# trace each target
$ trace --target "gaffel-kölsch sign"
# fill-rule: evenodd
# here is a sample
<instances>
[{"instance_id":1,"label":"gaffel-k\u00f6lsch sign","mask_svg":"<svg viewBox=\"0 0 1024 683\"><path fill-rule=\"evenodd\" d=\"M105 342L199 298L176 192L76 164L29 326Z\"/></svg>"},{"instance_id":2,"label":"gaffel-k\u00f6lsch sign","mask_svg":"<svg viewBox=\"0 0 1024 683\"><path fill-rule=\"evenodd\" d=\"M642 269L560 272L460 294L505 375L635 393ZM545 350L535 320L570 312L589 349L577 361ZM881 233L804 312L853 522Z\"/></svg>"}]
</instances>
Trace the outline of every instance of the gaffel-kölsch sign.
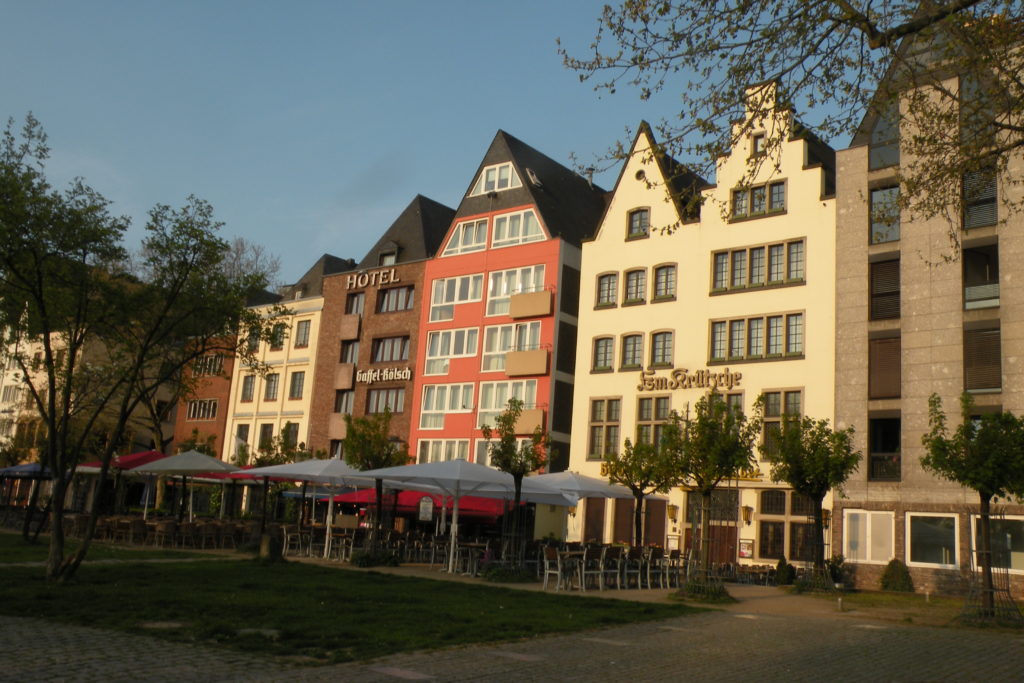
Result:
<instances>
[{"instance_id":1,"label":"gaffel-k\u00f6lsch sign","mask_svg":"<svg viewBox=\"0 0 1024 683\"><path fill-rule=\"evenodd\" d=\"M704 369L691 372L685 368L675 368L670 371L668 375L660 376L655 375L655 370L651 369L641 371L639 384L637 386L637 391L657 391L698 388L731 390L735 387L739 387L742 379L742 372L731 372L729 368L719 371Z\"/></svg>"},{"instance_id":2,"label":"gaffel-k\u00f6lsch sign","mask_svg":"<svg viewBox=\"0 0 1024 683\"><path fill-rule=\"evenodd\" d=\"M412 377L412 372L408 366L403 368L382 368L367 370L357 370L356 375L356 381L370 385L376 382L397 381L409 381Z\"/></svg>"}]
</instances>

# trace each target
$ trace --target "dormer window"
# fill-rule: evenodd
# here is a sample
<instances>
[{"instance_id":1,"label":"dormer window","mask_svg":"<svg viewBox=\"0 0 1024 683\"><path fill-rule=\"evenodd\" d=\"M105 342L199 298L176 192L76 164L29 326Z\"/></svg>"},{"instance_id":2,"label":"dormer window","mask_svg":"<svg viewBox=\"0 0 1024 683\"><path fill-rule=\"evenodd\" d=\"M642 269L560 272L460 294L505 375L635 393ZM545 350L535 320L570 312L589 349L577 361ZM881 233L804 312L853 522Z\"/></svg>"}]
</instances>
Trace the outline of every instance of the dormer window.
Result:
<instances>
[{"instance_id":1,"label":"dormer window","mask_svg":"<svg viewBox=\"0 0 1024 683\"><path fill-rule=\"evenodd\" d=\"M379 266L388 266L395 265L396 261L396 252L389 252L387 253L381 253L379 256Z\"/></svg>"},{"instance_id":2,"label":"dormer window","mask_svg":"<svg viewBox=\"0 0 1024 683\"><path fill-rule=\"evenodd\" d=\"M510 162L495 165L484 168L470 193L470 196L482 195L490 192L499 191L521 187L522 183L515 169Z\"/></svg>"}]
</instances>

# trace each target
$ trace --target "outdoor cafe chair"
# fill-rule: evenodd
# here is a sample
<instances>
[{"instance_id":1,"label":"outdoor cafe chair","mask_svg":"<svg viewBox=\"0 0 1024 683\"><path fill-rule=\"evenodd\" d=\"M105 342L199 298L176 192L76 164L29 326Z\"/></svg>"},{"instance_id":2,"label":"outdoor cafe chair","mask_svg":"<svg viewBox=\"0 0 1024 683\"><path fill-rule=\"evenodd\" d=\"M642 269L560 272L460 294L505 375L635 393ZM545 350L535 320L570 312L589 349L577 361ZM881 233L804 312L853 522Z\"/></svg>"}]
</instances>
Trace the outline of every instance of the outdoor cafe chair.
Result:
<instances>
[{"instance_id":1,"label":"outdoor cafe chair","mask_svg":"<svg viewBox=\"0 0 1024 683\"><path fill-rule=\"evenodd\" d=\"M642 579L644 571L644 548L639 546L635 546L629 548L625 555L622 564L622 578L626 588L630 588L630 575L636 576L636 588L642 588Z\"/></svg>"},{"instance_id":2,"label":"outdoor cafe chair","mask_svg":"<svg viewBox=\"0 0 1024 683\"><path fill-rule=\"evenodd\" d=\"M563 564L563 556L554 546L544 546L544 573L542 590L546 591L549 578L552 574L555 578L555 592L559 591L569 578Z\"/></svg>"},{"instance_id":3,"label":"outdoor cafe chair","mask_svg":"<svg viewBox=\"0 0 1024 683\"><path fill-rule=\"evenodd\" d=\"M283 536L282 555L285 556L291 554L299 555L303 553L304 547L302 535L298 526L290 524L282 525Z\"/></svg>"},{"instance_id":4,"label":"outdoor cafe chair","mask_svg":"<svg viewBox=\"0 0 1024 683\"><path fill-rule=\"evenodd\" d=\"M613 546L606 547L603 555L602 566L603 577L602 583L605 583L611 587L611 580L614 579L616 589L621 589L622 585L621 579L624 554L622 546Z\"/></svg>"},{"instance_id":5,"label":"outdoor cafe chair","mask_svg":"<svg viewBox=\"0 0 1024 683\"><path fill-rule=\"evenodd\" d=\"M165 547L168 543L173 547L175 544L177 523L171 520L157 522L153 536L153 544L156 546Z\"/></svg>"},{"instance_id":6,"label":"outdoor cafe chair","mask_svg":"<svg viewBox=\"0 0 1024 683\"><path fill-rule=\"evenodd\" d=\"M663 564L664 558L664 549L656 546L648 548L645 560L646 578L647 588L651 589L655 586L653 582L656 577L660 586L664 589L664 568Z\"/></svg>"},{"instance_id":7,"label":"outdoor cafe chair","mask_svg":"<svg viewBox=\"0 0 1024 683\"><path fill-rule=\"evenodd\" d=\"M608 549L597 545L587 545L584 550L584 554L580 560L578 566L578 579L581 591L585 592L589 576L596 578L596 584L599 590L603 592L603 579L605 554Z\"/></svg>"},{"instance_id":8,"label":"outdoor cafe chair","mask_svg":"<svg viewBox=\"0 0 1024 683\"><path fill-rule=\"evenodd\" d=\"M671 549L664 561L664 568L663 575L665 578L665 587L672 588L681 588L683 571L685 566L683 556L679 549Z\"/></svg>"},{"instance_id":9,"label":"outdoor cafe chair","mask_svg":"<svg viewBox=\"0 0 1024 683\"><path fill-rule=\"evenodd\" d=\"M195 542L199 548L206 549L209 545L215 549L218 545L219 539L218 529L216 523L211 521L207 521L197 525L195 535Z\"/></svg>"}]
</instances>

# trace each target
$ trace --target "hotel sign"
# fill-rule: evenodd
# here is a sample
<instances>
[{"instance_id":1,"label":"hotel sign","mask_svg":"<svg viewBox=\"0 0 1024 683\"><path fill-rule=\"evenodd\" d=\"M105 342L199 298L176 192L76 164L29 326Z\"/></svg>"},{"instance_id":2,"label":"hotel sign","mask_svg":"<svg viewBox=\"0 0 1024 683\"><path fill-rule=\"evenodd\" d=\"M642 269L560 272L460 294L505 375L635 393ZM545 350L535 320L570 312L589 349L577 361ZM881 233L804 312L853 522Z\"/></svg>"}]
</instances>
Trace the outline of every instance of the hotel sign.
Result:
<instances>
[{"instance_id":1,"label":"hotel sign","mask_svg":"<svg viewBox=\"0 0 1024 683\"><path fill-rule=\"evenodd\" d=\"M401 281L394 268L351 274L346 277L346 289L351 289L354 287L362 288L373 285L381 285L395 283Z\"/></svg>"},{"instance_id":2,"label":"hotel sign","mask_svg":"<svg viewBox=\"0 0 1024 683\"><path fill-rule=\"evenodd\" d=\"M738 372L731 372L728 367L721 371L716 371L704 369L691 372L685 368L675 368L670 371L668 375L655 375L655 370L651 369L645 370L640 373L640 380L637 386L637 391L658 391L699 388L725 390L730 390L741 385L742 373Z\"/></svg>"},{"instance_id":3,"label":"hotel sign","mask_svg":"<svg viewBox=\"0 0 1024 683\"><path fill-rule=\"evenodd\" d=\"M412 372L409 367L399 368L382 368L367 370L357 370L355 378L357 382L361 382L370 385L376 382L399 381L409 381L412 377Z\"/></svg>"}]
</instances>

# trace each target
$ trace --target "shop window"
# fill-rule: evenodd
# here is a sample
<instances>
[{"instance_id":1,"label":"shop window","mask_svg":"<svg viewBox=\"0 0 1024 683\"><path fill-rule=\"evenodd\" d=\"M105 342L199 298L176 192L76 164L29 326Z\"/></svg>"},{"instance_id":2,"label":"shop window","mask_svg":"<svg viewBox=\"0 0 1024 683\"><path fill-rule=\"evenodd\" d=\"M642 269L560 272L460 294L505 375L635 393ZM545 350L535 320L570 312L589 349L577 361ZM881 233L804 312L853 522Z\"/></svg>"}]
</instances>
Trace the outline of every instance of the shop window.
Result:
<instances>
[{"instance_id":1,"label":"shop window","mask_svg":"<svg viewBox=\"0 0 1024 683\"><path fill-rule=\"evenodd\" d=\"M893 512L854 510L844 510L844 541L843 556L848 561L857 563L886 564L894 557L894 517Z\"/></svg>"},{"instance_id":2,"label":"shop window","mask_svg":"<svg viewBox=\"0 0 1024 683\"><path fill-rule=\"evenodd\" d=\"M907 513L908 541L907 564L953 568L957 566L957 549L958 541L957 516L951 515Z\"/></svg>"}]
</instances>

